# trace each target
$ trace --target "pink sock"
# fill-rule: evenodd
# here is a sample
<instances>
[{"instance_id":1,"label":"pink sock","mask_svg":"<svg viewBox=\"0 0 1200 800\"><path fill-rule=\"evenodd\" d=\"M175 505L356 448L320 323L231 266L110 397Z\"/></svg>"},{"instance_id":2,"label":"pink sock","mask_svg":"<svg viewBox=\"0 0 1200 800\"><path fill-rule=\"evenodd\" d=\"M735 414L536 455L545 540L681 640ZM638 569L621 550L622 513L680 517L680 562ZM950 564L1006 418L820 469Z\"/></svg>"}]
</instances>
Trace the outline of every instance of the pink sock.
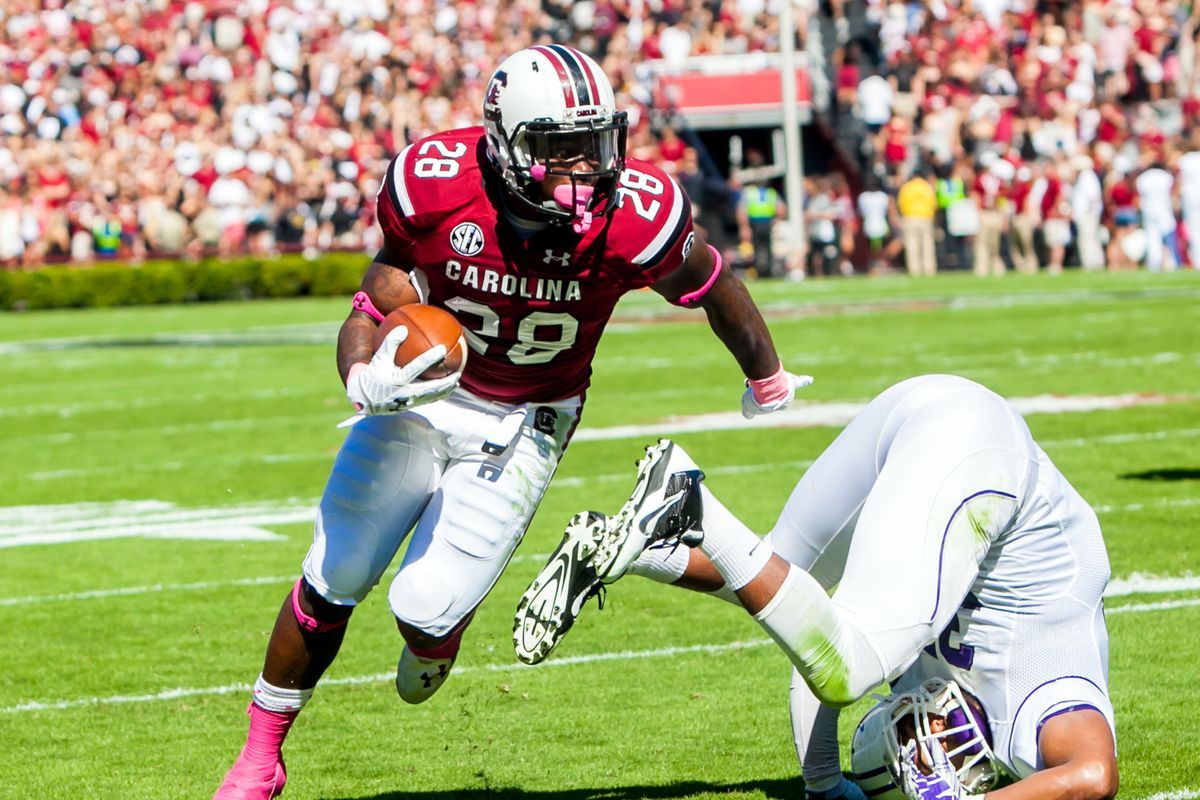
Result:
<instances>
[{"instance_id":1,"label":"pink sock","mask_svg":"<svg viewBox=\"0 0 1200 800\"><path fill-rule=\"evenodd\" d=\"M281 757L281 747L299 712L278 712L266 710L251 702L248 711L251 720L247 740L242 752L243 760L265 771L273 771L276 763Z\"/></svg>"}]
</instances>

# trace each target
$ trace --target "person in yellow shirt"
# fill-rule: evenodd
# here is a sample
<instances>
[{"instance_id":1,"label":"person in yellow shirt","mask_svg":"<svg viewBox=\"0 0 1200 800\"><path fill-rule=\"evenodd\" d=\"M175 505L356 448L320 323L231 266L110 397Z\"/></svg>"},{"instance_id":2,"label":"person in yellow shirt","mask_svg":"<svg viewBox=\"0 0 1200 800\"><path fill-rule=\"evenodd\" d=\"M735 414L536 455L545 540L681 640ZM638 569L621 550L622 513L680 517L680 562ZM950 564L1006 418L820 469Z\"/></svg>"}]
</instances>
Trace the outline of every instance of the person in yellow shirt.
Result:
<instances>
[{"instance_id":1,"label":"person in yellow shirt","mask_svg":"<svg viewBox=\"0 0 1200 800\"><path fill-rule=\"evenodd\" d=\"M927 167L915 172L913 176L901 186L897 199L897 205L902 221L902 233L906 267L911 276L933 276L937 270L934 230L934 221L937 208L936 192L929 178L931 172Z\"/></svg>"},{"instance_id":2,"label":"person in yellow shirt","mask_svg":"<svg viewBox=\"0 0 1200 800\"><path fill-rule=\"evenodd\" d=\"M759 278L777 277L782 266L772 253L772 230L777 220L786 218L786 206L780 194L763 179L755 179L746 186L738 203L737 216L739 226L740 244L744 249L748 245L753 251L753 265Z\"/></svg>"}]
</instances>

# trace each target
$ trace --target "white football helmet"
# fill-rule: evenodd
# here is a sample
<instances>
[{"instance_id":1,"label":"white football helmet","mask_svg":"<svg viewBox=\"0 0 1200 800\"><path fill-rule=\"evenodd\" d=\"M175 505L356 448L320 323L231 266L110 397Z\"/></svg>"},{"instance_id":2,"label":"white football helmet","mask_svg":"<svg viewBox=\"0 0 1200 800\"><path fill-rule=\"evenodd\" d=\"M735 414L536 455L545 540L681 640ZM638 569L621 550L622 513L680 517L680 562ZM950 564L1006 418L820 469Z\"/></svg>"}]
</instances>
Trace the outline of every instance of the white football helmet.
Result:
<instances>
[{"instance_id":1,"label":"white football helmet","mask_svg":"<svg viewBox=\"0 0 1200 800\"><path fill-rule=\"evenodd\" d=\"M905 800L899 764L903 749L914 737L923 760L930 764L929 747L944 747L956 769L959 780L966 792L981 794L995 787L1004 770L992 753L990 731L983 713L977 702L971 702L955 681L931 677L916 690L883 698L866 714L856 729L851 745L851 766L854 780L872 800Z\"/></svg>"},{"instance_id":2,"label":"white football helmet","mask_svg":"<svg viewBox=\"0 0 1200 800\"><path fill-rule=\"evenodd\" d=\"M531 212L536 218L559 224L578 223L584 216L603 215L612 210L617 178L624 167L628 115L616 109L613 87L597 63L585 54L563 45L538 45L521 50L505 59L492 75L485 93L484 112L488 155L510 193L522 206L515 211ZM570 177L570 192L557 191L554 197L544 195L539 184L548 174ZM587 170L577 170L581 161L587 164Z\"/></svg>"}]
</instances>

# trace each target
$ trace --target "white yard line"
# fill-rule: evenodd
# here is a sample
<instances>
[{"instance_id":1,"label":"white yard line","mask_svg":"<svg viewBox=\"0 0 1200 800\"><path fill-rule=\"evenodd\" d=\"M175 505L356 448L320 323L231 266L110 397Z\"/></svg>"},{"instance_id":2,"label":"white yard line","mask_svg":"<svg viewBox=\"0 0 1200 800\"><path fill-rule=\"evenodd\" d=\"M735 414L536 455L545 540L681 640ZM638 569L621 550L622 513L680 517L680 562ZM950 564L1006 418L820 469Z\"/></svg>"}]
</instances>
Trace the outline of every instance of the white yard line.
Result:
<instances>
[{"instance_id":1,"label":"white yard line","mask_svg":"<svg viewBox=\"0 0 1200 800\"><path fill-rule=\"evenodd\" d=\"M315 517L315 503L262 503L204 508L179 508L170 503L152 500L11 507L0 511L0 549L33 545L42 545L119 538L195 539L279 541L287 538L263 527L312 521Z\"/></svg>"},{"instance_id":2,"label":"white yard line","mask_svg":"<svg viewBox=\"0 0 1200 800\"><path fill-rule=\"evenodd\" d=\"M1193 497L1191 498L1181 498L1162 500L1150 503L1132 503L1120 505L1098 505L1093 508L1099 514L1105 514L1115 512L1137 512L1160 509L1200 505L1200 498Z\"/></svg>"},{"instance_id":3,"label":"white yard line","mask_svg":"<svg viewBox=\"0 0 1200 800\"><path fill-rule=\"evenodd\" d=\"M0 607L23 605L34 603L40 603L91 600L115 597L124 597L159 593L197 591L235 587L283 584L295 582L296 575L237 579L221 581L208 581L188 583L161 583L157 584L44 595L34 595L0 598Z\"/></svg>"},{"instance_id":4,"label":"white yard line","mask_svg":"<svg viewBox=\"0 0 1200 800\"><path fill-rule=\"evenodd\" d=\"M1181 576L1157 576L1134 572L1126 578L1111 579L1104 594L1106 598L1120 597L1145 594L1194 591L1200 590L1200 576L1189 573Z\"/></svg>"},{"instance_id":5,"label":"white yard line","mask_svg":"<svg viewBox=\"0 0 1200 800\"><path fill-rule=\"evenodd\" d=\"M338 325L325 323L303 323L274 326L262 326L240 330L168 333L106 337L80 337L45 339L0 343L0 355L16 355L89 349L134 348L161 346L179 346L183 347L330 344L335 341Z\"/></svg>"},{"instance_id":6,"label":"white yard line","mask_svg":"<svg viewBox=\"0 0 1200 800\"><path fill-rule=\"evenodd\" d=\"M8 520L0 523L0 549L121 538L140 538L202 540L285 541L287 537L269 529L274 526L307 523L315 521L317 504L315 500L282 504L250 504L188 509L157 501L119 501L110 504L88 503L61 507L53 505L0 508L0 512L12 514ZM1150 512L1200 505L1200 498L1174 498L1155 502L1095 506L1097 514ZM629 473L613 473L594 476L576 476L552 482L550 490L576 489L602 483L629 482ZM752 465L729 465L708 470L710 475L748 474L779 469L795 469L798 474L809 462L799 461Z\"/></svg>"},{"instance_id":7,"label":"white yard line","mask_svg":"<svg viewBox=\"0 0 1200 800\"><path fill-rule=\"evenodd\" d=\"M228 399L228 393L191 393L176 395L157 394L149 397L131 397L118 400L114 399L49 407L45 403L0 408L0 418L14 416L27 416L68 418L82 414L106 411L124 411L165 406L177 406L183 403L208 403L223 402ZM247 391L242 395L242 399L275 399L319 394L319 390L293 387L276 387Z\"/></svg>"},{"instance_id":8,"label":"white yard line","mask_svg":"<svg viewBox=\"0 0 1200 800\"><path fill-rule=\"evenodd\" d=\"M758 303L764 310L794 317L799 313L833 315L841 313L886 313L918 306L934 309L959 309L1071 304L1093 301L1110 302L1147 297L1169 299L1200 296L1200 292L1190 287L1167 288L1148 285L1140 289L1117 291L1101 291L1086 289L1046 292L1042 291L969 294L934 294L892 297L860 298L816 286L806 287L806 293L826 295L799 303L786 293L765 292ZM0 356L119 346L154 346L171 345L188 346L331 343L337 334L338 323L306 322L173 333L159 332L118 336L46 338L0 343ZM676 317L678 310L653 299L646 303L632 295L618 310L606 331L619 332L662 324L656 318ZM689 319L690 324L701 324L701 316Z\"/></svg>"},{"instance_id":9,"label":"white yard line","mask_svg":"<svg viewBox=\"0 0 1200 800\"><path fill-rule=\"evenodd\" d=\"M171 592L203 591L236 587L287 584L295 581L297 575L255 577L217 581L204 581L185 583L165 583L61 593L7 597L0 597L0 607L5 607L36 603L81 601ZM1105 592L1105 598L1113 598L1200 590L1200 576L1157 576L1133 573L1127 578L1112 579ZM549 553L518 553L511 558L510 564L542 562L549 558ZM1159 604L1146 604L1144 609L1130 605L1109 610L1119 613L1121 608L1135 608L1139 610L1157 610ZM1185 607L1191 601L1165 601L1170 603L1183 602Z\"/></svg>"},{"instance_id":10,"label":"white yard line","mask_svg":"<svg viewBox=\"0 0 1200 800\"><path fill-rule=\"evenodd\" d=\"M761 639L749 641L659 648L651 650L610 652L559 658L531 667L517 662L495 663L478 666L462 666L455 669L455 674L472 674L566 667L589 663L671 657L699 653L714 655L770 645L772 640ZM31 701L9 706L0 706L0 714L64 710L76 708L166 701L192 697L221 695L250 692L252 685L240 683L213 687L168 689L153 694L100 696L58 701ZM322 681L321 686L356 685L389 682L395 679L394 671L367 675L329 678Z\"/></svg>"},{"instance_id":11,"label":"white yard line","mask_svg":"<svg viewBox=\"0 0 1200 800\"><path fill-rule=\"evenodd\" d=\"M121 470L125 474L132 472L174 472L186 469L196 469L199 465L210 466L221 464L273 464L318 461L332 464L335 453L329 449L316 452L255 455L242 455L211 459L206 458L189 461L152 462L124 465ZM766 462L744 465L731 465L706 469L709 475L750 473L781 468L805 469L812 464L811 459L779 462ZM22 477L41 482L57 481L111 473L111 466L92 467L41 471L28 473ZM632 470L627 473L612 473L593 476L578 476L557 479L551 486L565 488L579 488L592 481L598 482L631 481L633 474Z\"/></svg>"},{"instance_id":12,"label":"white yard line","mask_svg":"<svg viewBox=\"0 0 1200 800\"><path fill-rule=\"evenodd\" d=\"M622 661L651 658L665 658L695 653L720 654L771 645L773 640L760 639L727 643L669 647L637 651L630 650L557 658L536 667L530 667L516 662L496 663L473 667L466 665L455 670L456 674L518 671L528 669L543 669L601 662ZM213 687L177 688L142 695L114 695L51 701L29 701L9 706L0 706L0 714L65 710L84 707L145 703L174 700L191 697L221 695L251 691L251 684L240 683ZM1107 614L1166 610L1200 605L1199 599L1130 605L1108 610ZM394 681L394 671L367 675L329 678L322 681L322 686L355 685Z\"/></svg>"},{"instance_id":13,"label":"white yard line","mask_svg":"<svg viewBox=\"0 0 1200 800\"><path fill-rule=\"evenodd\" d=\"M681 417L672 417L652 423L595 428L583 427L574 436L576 442L648 437L682 433L753 429L839 427L847 424L870 402L864 401L801 402L786 410L746 420L737 412L722 412ZM1008 399L1022 414L1053 414L1110 410L1195 400L1191 397L1174 397L1130 393L1118 395L1084 395L1074 396L1042 395ZM307 414L271 416L267 415L138 428L142 432L152 432L157 436L256 429L275 423L334 420L325 412ZM99 438L120 438L129 436L129 430L121 428L91 428L77 432L33 434L10 438L9 442L30 445L36 442L64 443ZM68 471L56 471L46 474L68 476ZM81 473L71 472L70 477L78 477Z\"/></svg>"},{"instance_id":14,"label":"white yard line","mask_svg":"<svg viewBox=\"0 0 1200 800\"><path fill-rule=\"evenodd\" d=\"M602 428L580 428L573 441L597 441L725 430L828 427L845 425L865 408L868 401L799 403L786 410L745 420L739 412L721 412L669 419L651 424L625 425ZM1021 414L1048 414L1114 410L1139 406L1167 404L1178 398L1131 393L1111 396L1095 395L1067 396L1048 395L1008 398Z\"/></svg>"},{"instance_id":15,"label":"white yard line","mask_svg":"<svg viewBox=\"0 0 1200 800\"><path fill-rule=\"evenodd\" d=\"M216 590L236 587L289 584L297 580L298 574L287 576L271 576L215 581L204 581L185 583L165 583L61 593L0 598L0 607L16 606L37 603L81 601L162 593ZM544 562L551 555L547 553L529 553L514 555L509 563Z\"/></svg>"},{"instance_id":16,"label":"white yard line","mask_svg":"<svg viewBox=\"0 0 1200 800\"><path fill-rule=\"evenodd\" d=\"M1122 444L1151 441L1166 441L1200 436L1200 428L1177 429L1040 441L1045 449L1090 446L1101 444ZM308 461L332 462L333 454L327 450L306 453L283 453L259 455L242 455L198 460L205 465L258 463L263 464L293 463ZM24 474L25 479L42 482L65 480L110 473L111 466L36 471ZM178 471L195 467L198 462L171 461L125 465L122 469L127 473L132 471L145 472ZM583 477L557 480L554 485L582 486ZM747 465L728 468L750 471L775 467L773 463L757 466ZM600 475L595 480L604 481L614 480L614 475ZM588 429L583 429L574 441L586 440L589 436L584 435ZM631 438L644 437L640 427ZM607 436L590 436L595 439L603 439ZM812 462L788 462L807 465ZM597 429L605 432L612 429Z\"/></svg>"},{"instance_id":17,"label":"white yard line","mask_svg":"<svg viewBox=\"0 0 1200 800\"><path fill-rule=\"evenodd\" d=\"M1192 789L1179 789L1160 792L1140 799L1142 800L1193 800L1200 797L1200 788Z\"/></svg>"},{"instance_id":18,"label":"white yard line","mask_svg":"<svg viewBox=\"0 0 1200 800\"><path fill-rule=\"evenodd\" d=\"M1097 444L1118 444L1186 438L1192 438L1200 436L1200 428L1184 428L1167 430L1104 435L1091 437L1082 437L1069 439L1040 441L1039 444L1045 448L1090 446Z\"/></svg>"},{"instance_id":19,"label":"white yard line","mask_svg":"<svg viewBox=\"0 0 1200 800\"><path fill-rule=\"evenodd\" d=\"M1112 608L1105 608L1106 615L1129 613L1137 613L1185 608L1200 606L1200 598L1187 599L1125 605Z\"/></svg>"}]
</instances>

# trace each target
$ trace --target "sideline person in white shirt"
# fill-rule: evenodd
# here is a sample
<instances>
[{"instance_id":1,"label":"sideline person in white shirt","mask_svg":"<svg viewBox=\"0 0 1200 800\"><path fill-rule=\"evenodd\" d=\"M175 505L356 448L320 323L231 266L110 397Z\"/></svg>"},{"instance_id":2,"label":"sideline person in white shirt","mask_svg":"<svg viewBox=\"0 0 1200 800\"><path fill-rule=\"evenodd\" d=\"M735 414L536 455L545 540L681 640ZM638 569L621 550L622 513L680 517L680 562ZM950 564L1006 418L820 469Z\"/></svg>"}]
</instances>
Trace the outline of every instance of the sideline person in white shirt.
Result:
<instances>
[{"instance_id":1,"label":"sideline person in white shirt","mask_svg":"<svg viewBox=\"0 0 1200 800\"><path fill-rule=\"evenodd\" d=\"M1088 271L1103 270L1105 266L1105 255L1101 221L1103 212L1103 190L1100 180L1095 171L1092 159L1089 155L1080 155L1072 162L1077 171L1071 194L1072 217L1076 230L1076 239L1081 268Z\"/></svg>"},{"instance_id":2,"label":"sideline person in white shirt","mask_svg":"<svg viewBox=\"0 0 1200 800\"><path fill-rule=\"evenodd\" d=\"M1165 169L1163 164L1157 162L1138 176L1136 183L1142 215L1142 222L1146 240L1145 262L1148 270L1154 272L1175 270L1178 263L1176 252L1176 219L1174 211L1174 197L1175 181L1173 175Z\"/></svg>"}]
</instances>

